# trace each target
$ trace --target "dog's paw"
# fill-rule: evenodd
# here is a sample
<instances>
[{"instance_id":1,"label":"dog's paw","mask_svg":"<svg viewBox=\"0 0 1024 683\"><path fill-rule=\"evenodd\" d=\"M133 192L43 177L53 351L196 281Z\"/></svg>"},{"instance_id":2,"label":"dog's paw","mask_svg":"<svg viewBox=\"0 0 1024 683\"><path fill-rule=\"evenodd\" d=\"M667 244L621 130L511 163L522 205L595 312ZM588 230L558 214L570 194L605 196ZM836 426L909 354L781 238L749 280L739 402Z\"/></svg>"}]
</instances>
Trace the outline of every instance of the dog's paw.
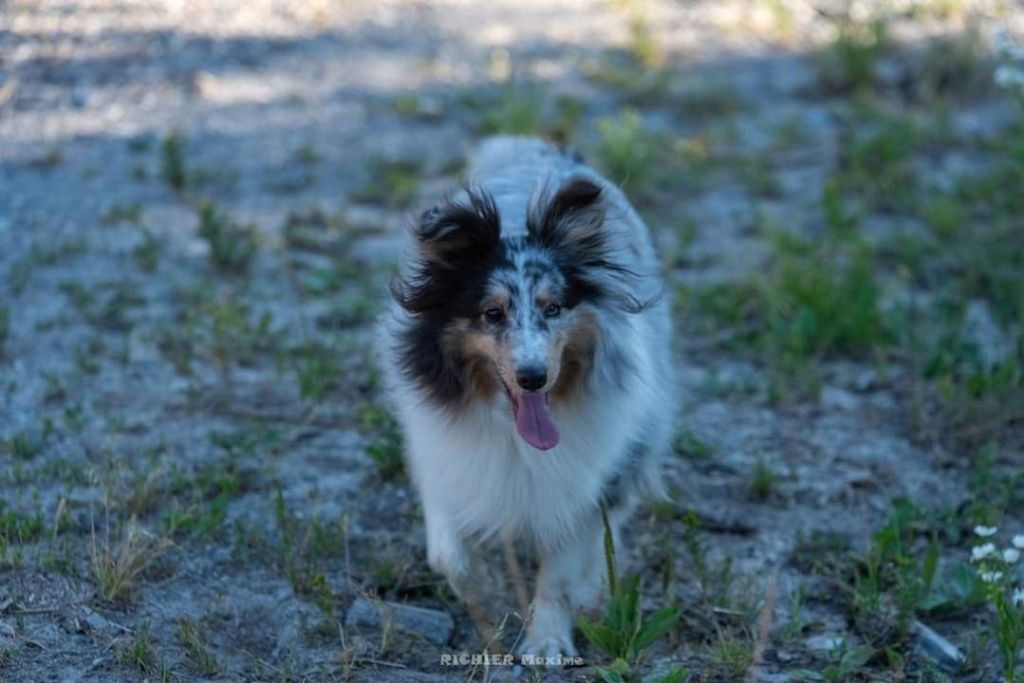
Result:
<instances>
[{"instance_id":1,"label":"dog's paw","mask_svg":"<svg viewBox=\"0 0 1024 683\"><path fill-rule=\"evenodd\" d=\"M526 664L555 666L564 665L566 659L577 657L577 652L572 642L571 634L537 633L530 633L518 649L518 652Z\"/></svg>"}]
</instances>

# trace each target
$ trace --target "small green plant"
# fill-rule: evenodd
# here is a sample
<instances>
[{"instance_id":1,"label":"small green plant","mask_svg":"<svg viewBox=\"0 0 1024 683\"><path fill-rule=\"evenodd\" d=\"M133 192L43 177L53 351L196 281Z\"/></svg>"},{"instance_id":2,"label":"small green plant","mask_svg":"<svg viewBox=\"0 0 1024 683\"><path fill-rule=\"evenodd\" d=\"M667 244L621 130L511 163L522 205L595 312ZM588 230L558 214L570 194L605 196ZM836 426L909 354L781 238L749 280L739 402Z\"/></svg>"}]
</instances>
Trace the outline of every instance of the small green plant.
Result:
<instances>
[{"instance_id":1,"label":"small green plant","mask_svg":"<svg viewBox=\"0 0 1024 683\"><path fill-rule=\"evenodd\" d=\"M0 452L4 452L9 454L15 458L21 460L29 460L33 459L45 449L46 443L45 434L37 434L27 430L22 430L8 438L0 441Z\"/></svg>"},{"instance_id":2,"label":"small green plant","mask_svg":"<svg viewBox=\"0 0 1024 683\"><path fill-rule=\"evenodd\" d=\"M327 616L332 616L334 609L333 603L334 597L324 575L324 562L328 557L347 556L348 544L348 526L346 517L336 523L324 523L315 517L307 522L289 513L282 492L278 489L274 501L274 511L278 530L281 535L281 543L278 549L277 563L290 582L295 593L302 596L311 597Z\"/></svg>"},{"instance_id":3,"label":"small green plant","mask_svg":"<svg viewBox=\"0 0 1024 683\"><path fill-rule=\"evenodd\" d=\"M404 208L411 204L418 194L420 184L421 162L413 159L392 159L376 158L367 165L368 177L362 188L354 192L354 198L360 201L382 204L391 208Z\"/></svg>"},{"instance_id":4,"label":"small green plant","mask_svg":"<svg viewBox=\"0 0 1024 683\"><path fill-rule=\"evenodd\" d=\"M704 460L709 458L713 455L714 451L713 447L709 444L701 439L691 431L682 428L675 436L673 440L673 451L677 454L687 459L696 460Z\"/></svg>"},{"instance_id":5,"label":"small green plant","mask_svg":"<svg viewBox=\"0 0 1024 683\"><path fill-rule=\"evenodd\" d=\"M611 670L619 675L638 662L648 648L675 628L679 620L679 609L673 605L644 616L639 603L641 582L640 574L630 575L620 581L617 572L617 563L613 535L606 510L602 507L602 519L604 526L604 545L609 596L608 602L600 621L593 621L584 614L579 617L577 624L587 639L597 648L613 659Z\"/></svg>"},{"instance_id":6,"label":"small green plant","mask_svg":"<svg viewBox=\"0 0 1024 683\"><path fill-rule=\"evenodd\" d=\"M184 191L188 183L188 175L184 159L184 137L179 133L175 132L165 137L162 144L162 176L171 188L178 192Z\"/></svg>"},{"instance_id":7,"label":"small green plant","mask_svg":"<svg viewBox=\"0 0 1024 683\"><path fill-rule=\"evenodd\" d=\"M617 117L601 119L598 123L599 142L596 152L601 166L614 182L620 183L631 189L643 192L657 172L665 147L665 140L659 135L649 130L637 112L633 110L628 110Z\"/></svg>"},{"instance_id":8,"label":"small green plant","mask_svg":"<svg viewBox=\"0 0 1024 683\"><path fill-rule=\"evenodd\" d=\"M252 228L235 223L228 214L209 202L203 202L199 208L199 233L209 246L211 262L218 271L239 274L247 272L258 247L256 236Z\"/></svg>"},{"instance_id":9,"label":"small green plant","mask_svg":"<svg viewBox=\"0 0 1024 683\"><path fill-rule=\"evenodd\" d=\"M378 473L383 480L388 481L396 480L404 476L403 442L402 435L398 422L391 414L375 405L367 404L359 409L357 418L363 428L372 433L371 439L366 448L366 453L376 464Z\"/></svg>"},{"instance_id":10,"label":"small green plant","mask_svg":"<svg viewBox=\"0 0 1024 683\"><path fill-rule=\"evenodd\" d=\"M754 470L751 480L750 489L751 495L756 499L762 501L769 499L773 493L778 480L778 476L764 458L758 458Z\"/></svg>"},{"instance_id":11,"label":"small green plant","mask_svg":"<svg viewBox=\"0 0 1024 683\"><path fill-rule=\"evenodd\" d=\"M148 670L154 660L154 655L150 638L148 625L144 625L123 651L122 655L125 660L133 664L144 671Z\"/></svg>"},{"instance_id":12,"label":"small green plant","mask_svg":"<svg viewBox=\"0 0 1024 683\"><path fill-rule=\"evenodd\" d=\"M341 354L337 350L318 342L311 342L295 348L292 352L301 395L304 399L317 403L321 402L332 388L337 386L341 378L342 368L340 360Z\"/></svg>"},{"instance_id":13,"label":"small green plant","mask_svg":"<svg viewBox=\"0 0 1024 683\"><path fill-rule=\"evenodd\" d=\"M100 595L103 599L113 602L126 600L133 594L142 575L150 566L168 550L171 544L168 540L153 535L143 530L132 520L121 529L118 538L111 540L109 522L103 539L98 539L94 528L92 535L90 550L90 569Z\"/></svg>"},{"instance_id":14,"label":"small green plant","mask_svg":"<svg viewBox=\"0 0 1024 683\"><path fill-rule=\"evenodd\" d=\"M721 634L711 648L711 655L716 663L723 671L729 680L743 680L753 663L754 651L754 644L751 639L728 634Z\"/></svg>"},{"instance_id":15,"label":"small green plant","mask_svg":"<svg viewBox=\"0 0 1024 683\"><path fill-rule=\"evenodd\" d=\"M826 667L822 672L824 679L829 683L841 683L860 671L875 655L875 649L866 645L850 648L844 643L834 654L834 663Z\"/></svg>"},{"instance_id":16,"label":"small green plant","mask_svg":"<svg viewBox=\"0 0 1024 683\"><path fill-rule=\"evenodd\" d=\"M887 39L887 25L881 18L865 24L846 18L839 23L835 40L818 58L819 73L822 84L830 90L841 92L851 92L864 91L873 87L875 82L874 68L886 45Z\"/></svg>"},{"instance_id":17,"label":"small green plant","mask_svg":"<svg viewBox=\"0 0 1024 683\"><path fill-rule=\"evenodd\" d=\"M178 624L178 640L189 656L189 661L195 669L205 676L213 676L221 672L221 664L210 650L206 643L205 629L201 623L188 619L183 619Z\"/></svg>"},{"instance_id":18,"label":"small green plant","mask_svg":"<svg viewBox=\"0 0 1024 683\"><path fill-rule=\"evenodd\" d=\"M496 103L485 110L481 124L482 132L490 134L499 133L517 135L534 135L540 130L544 117L544 94L537 88L509 83L504 86Z\"/></svg>"}]
</instances>

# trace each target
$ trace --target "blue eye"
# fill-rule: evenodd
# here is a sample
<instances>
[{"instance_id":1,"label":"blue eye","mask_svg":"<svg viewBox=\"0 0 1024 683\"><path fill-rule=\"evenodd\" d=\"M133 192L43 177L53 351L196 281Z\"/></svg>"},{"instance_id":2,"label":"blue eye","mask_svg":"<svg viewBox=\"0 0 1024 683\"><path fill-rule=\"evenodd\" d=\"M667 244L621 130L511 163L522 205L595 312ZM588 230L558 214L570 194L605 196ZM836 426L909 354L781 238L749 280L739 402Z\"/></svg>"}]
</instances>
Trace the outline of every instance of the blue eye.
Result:
<instances>
[{"instance_id":1,"label":"blue eye","mask_svg":"<svg viewBox=\"0 0 1024 683\"><path fill-rule=\"evenodd\" d=\"M558 317L561 312L561 306L556 303L550 303L545 309L544 313L545 317L550 318Z\"/></svg>"},{"instance_id":2,"label":"blue eye","mask_svg":"<svg viewBox=\"0 0 1024 683\"><path fill-rule=\"evenodd\" d=\"M498 308L490 308L485 311L483 315L487 322L494 324L500 324L504 319L504 314L502 310Z\"/></svg>"}]
</instances>

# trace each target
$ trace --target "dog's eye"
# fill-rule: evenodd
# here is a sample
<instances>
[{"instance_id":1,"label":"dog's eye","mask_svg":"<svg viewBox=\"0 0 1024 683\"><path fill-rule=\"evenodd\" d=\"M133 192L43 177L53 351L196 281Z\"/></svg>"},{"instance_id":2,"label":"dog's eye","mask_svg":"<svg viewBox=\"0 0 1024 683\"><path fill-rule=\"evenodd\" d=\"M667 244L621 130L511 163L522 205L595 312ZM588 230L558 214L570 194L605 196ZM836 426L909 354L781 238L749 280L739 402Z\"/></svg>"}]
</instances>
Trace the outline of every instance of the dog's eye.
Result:
<instances>
[{"instance_id":1,"label":"dog's eye","mask_svg":"<svg viewBox=\"0 0 1024 683\"><path fill-rule=\"evenodd\" d=\"M544 313L546 317L551 318L558 317L561 312L561 306L556 303L550 303L545 309Z\"/></svg>"},{"instance_id":2,"label":"dog's eye","mask_svg":"<svg viewBox=\"0 0 1024 683\"><path fill-rule=\"evenodd\" d=\"M500 324L504 318L504 314L502 310L498 308L489 308L483 314L486 321L493 324Z\"/></svg>"}]
</instances>

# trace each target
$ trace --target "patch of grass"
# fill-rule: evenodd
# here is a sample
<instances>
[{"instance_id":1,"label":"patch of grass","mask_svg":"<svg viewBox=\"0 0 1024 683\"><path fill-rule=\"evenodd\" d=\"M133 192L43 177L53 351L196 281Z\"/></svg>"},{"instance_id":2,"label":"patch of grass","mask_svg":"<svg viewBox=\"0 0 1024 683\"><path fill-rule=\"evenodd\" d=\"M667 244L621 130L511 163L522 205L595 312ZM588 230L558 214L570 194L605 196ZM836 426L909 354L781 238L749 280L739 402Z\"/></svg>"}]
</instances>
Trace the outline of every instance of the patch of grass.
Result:
<instances>
[{"instance_id":1,"label":"patch of grass","mask_svg":"<svg viewBox=\"0 0 1024 683\"><path fill-rule=\"evenodd\" d=\"M317 403L321 402L333 388L337 387L342 377L342 366L339 351L319 342L310 342L293 349L291 352L302 398Z\"/></svg>"},{"instance_id":2,"label":"patch of grass","mask_svg":"<svg viewBox=\"0 0 1024 683\"><path fill-rule=\"evenodd\" d=\"M775 490L779 477L764 458L758 458L751 479L750 488L750 492L753 498L760 501L766 501L772 496Z\"/></svg>"},{"instance_id":3,"label":"patch of grass","mask_svg":"<svg viewBox=\"0 0 1024 683\"><path fill-rule=\"evenodd\" d=\"M352 195L358 201L383 205L390 208L403 208L409 206L415 199L419 191L422 166L420 161L412 159L395 159L375 158L367 164L368 177L362 187Z\"/></svg>"},{"instance_id":4,"label":"patch of grass","mask_svg":"<svg viewBox=\"0 0 1024 683\"><path fill-rule=\"evenodd\" d=\"M274 510L278 530L281 535L281 544L278 548L277 561L281 569L289 580L296 594L313 598L325 613L333 614L333 595L326 582L323 565L326 558L343 556L348 558L348 529L347 518L339 522L325 524L315 517L307 522L290 513L279 488L274 501Z\"/></svg>"},{"instance_id":5,"label":"patch of grass","mask_svg":"<svg viewBox=\"0 0 1024 683\"><path fill-rule=\"evenodd\" d=\"M139 528L133 520L121 528L116 538L111 539L109 521L103 539L98 539L95 530L93 530L90 549L90 570L100 596L107 601L116 602L126 601L132 597L143 574L158 559L165 554L172 544L166 539L155 536Z\"/></svg>"},{"instance_id":6,"label":"patch of grass","mask_svg":"<svg viewBox=\"0 0 1024 683\"><path fill-rule=\"evenodd\" d=\"M148 622L142 626L136 633L118 644L117 651L117 659L124 664L133 667L163 683L168 683L174 679L170 668L152 641Z\"/></svg>"},{"instance_id":7,"label":"patch of grass","mask_svg":"<svg viewBox=\"0 0 1024 683\"><path fill-rule=\"evenodd\" d=\"M208 243L210 259L215 269L221 272L233 274L243 274L247 272L258 249L258 241L254 230L248 226L243 226L233 221L227 213L209 202L203 202L199 208L199 235Z\"/></svg>"},{"instance_id":8,"label":"patch of grass","mask_svg":"<svg viewBox=\"0 0 1024 683\"><path fill-rule=\"evenodd\" d=\"M253 366L260 360L272 357L277 350L280 334L273 327L273 318L269 312L256 313L246 302L227 295L210 297L207 292L198 292L188 308L180 314L175 324L164 327L157 334L157 347L165 358L182 374L190 375L194 361L200 359L213 363L222 373L228 373L234 365Z\"/></svg>"},{"instance_id":9,"label":"patch of grass","mask_svg":"<svg viewBox=\"0 0 1024 683\"><path fill-rule=\"evenodd\" d=\"M881 308L881 289L872 252L862 244L839 244L828 241L813 241L780 235L776 239L773 260L759 277L725 282L702 289L696 293L695 308L706 320L711 320L730 345L751 349L777 377L801 379L804 385L815 383L810 372L818 361L829 356L866 357L894 342L893 331Z\"/></svg>"},{"instance_id":10,"label":"patch of grass","mask_svg":"<svg viewBox=\"0 0 1024 683\"><path fill-rule=\"evenodd\" d=\"M906 646L912 626L918 615L963 606L975 591L962 585L963 578L953 574L948 586L940 585L939 543L933 538L923 547L916 539L925 529L923 512L907 500L897 500L890 518L873 536L866 552L852 554L831 571L832 583L841 596L859 633L874 650L899 652Z\"/></svg>"},{"instance_id":11,"label":"patch of grass","mask_svg":"<svg viewBox=\"0 0 1024 683\"><path fill-rule=\"evenodd\" d=\"M649 187L658 170L662 160L666 142L664 137L650 130L636 111L628 110L617 117L601 119L598 123L599 140L595 153L599 164L612 181L622 185L633 191L642 192Z\"/></svg>"},{"instance_id":12,"label":"patch of grass","mask_svg":"<svg viewBox=\"0 0 1024 683\"><path fill-rule=\"evenodd\" d=\"M886 212L908 211L916 207L920 184L915 165L914 155L922 140L922 131L914 121L900 116L875 113L866 132L853 134L842 147L835 179L843 193L857 198L866 208Z\"/></svg>"},{"instance_id":13,"label":"patch of grass","mask_svg":"<svg viewBox=\"0 0 1024 683\"><path fill-rule=\"evenodd\" d=\"M753 663L754 651L754 642L749 638L744 638L722 633L710 648L711 660L728 680L742 681Z\"/></svg>"},{"instance_id":14,"label":"patch of grass","mask_svg":"<svg viewBox=\"0 0 1024 683\"><path fill-rule=\"evenodd\" d=\"M188 619L182 619L178 624L178 641L188 655L188 660L192 668L207 677L215 676L221 672L222 666L215 656L210 650L206 641L207 636L203 623Z\"/></svg>"},{"instance_id":15,"label":"patch of grass","mask_svg":"<svg viewBox=\"0 0 1024 683\"><path fill-rule=\"evenodd\" d=\"M679 609L675 606L668 606L645 616L639 602L641 578L639 574L633 574L620 580L617 571L617 562L612 531L606 512L602 507L602 517L604 525L604 545L609 596L609 600L600 621L593 621L585 615L580 615L576 623L587 639L597 648L613 660L612 671L620 675L638 662L653 644L674 629L679 620Z\"/></svg>"},{"instance_id":16,"label":"patch of grass","mask_svg":"<svg viewBox=\"0 0 1024 683\"><path fill-rule=\"evenodd\" d=\"M162 166L161 173L162 177L172 189L178 192L184 191L188 185L189 175L186 168L184 151L185 139L182 134L175 132L165 137L162 143Z\"/></svg>"},{"instance_id":17,"label":"patch of grass","mask_svg":"<svg viewBox=\"0 0 1024 683\"><path fill-rule=\"evenodd\" d=\"M391 481L403 478L405 474L402 434L398 422L391 414L379 407L371 404L365 404L358 411L357 418L362 428L371 433L370 441L366 448L366 453L373 461L382 480Z\"/></svg>"},{"instance_id":18,"label":"patch of grass","mask_svg":"<svg viewBox=\"0 0 1024 683\"><path fill-rule=\"evenodd\" d=\"M5 439L0 440L0 451L5 453L17 459L25 461L33 459L44 451L46 444L45 434L33 432L29 430L22 430Z\"/></svg>"},{"instance_id":19,"label":"patch of grass","mask_svg":"<svg viewBox=\"0 0 1024 683\"><path fill-rule=\"evenodd\" d=\"M740 580L733 566L732 558L726 557L719 561L710 560L707 547L700 531L700 522L695 515L689 514L683 521L685 525L682 538L692 572L698 586L701 604L717 618L721 615L735 622L737 617L742 622L749 621L756 613L758 605L750 585ZM720 627L715 623L716 630Z\"/></svg>"},{"instance_id":20,"label":"patch of grass","mask_svg":"<svg viewBox=\"0 0 1024 683\"><path fill-rule=\"evenodd\" d=\"M637 63L649 69L655 69L660 67L665 63L666 55L664 50L655 37L649 21L643 13L634 10L628 20L628 27L629 37L627 49Z\"/></svg>"},{"instance_id":21,"label":"patch of grass","mask_svg":"<svg viewBox=\"0 0 1024 683\"><path fill-rule=\"evenodd\" d=\"M28 514L9 509L4 502L0 499L0 548L5 548L12 545L22 545L33 542L41 537L44 531L44 521L41 513Z\"/></svg>"},{"instance_id":22,"label":"patch of grass","mask_svg":"<svg viewBox=\"0 0 1024 683\"><path fill-rule=\"evenodd\" d=\"M519 85L508 83L502 87L501 93L493 104L484 110L480 126L483 133L488 134L532 135L538 134L544 120L545 93L538 86Z\"/></svg>"},{"instance_id":23,"label":"patch of grass","mask_svg":"<svg viewBox=\"0 0 1024 683\"><path fill-rule=\"evenodd\" d=\"M863 92L872 89L875 84L875 66L887 45L887 27L884 20L876 19L866 24L845 18L839 21L835 40L819 54L816 59L821 85L828 91L840 93Z\"/></svg>"},{"instance_id":24,"label":"patch of grass","mask_svg":"<svg viewBox=\"0 0 1024 683\"><path fill-rule=\"evenodd\" d=\"M673 440L673 451L679 455L688 459L695 460L704 460L710 458L714 453L714 448L709 444L702 440L692 432L685 429L681 429L676 434Z\"/></svg>"}]
</instances>

